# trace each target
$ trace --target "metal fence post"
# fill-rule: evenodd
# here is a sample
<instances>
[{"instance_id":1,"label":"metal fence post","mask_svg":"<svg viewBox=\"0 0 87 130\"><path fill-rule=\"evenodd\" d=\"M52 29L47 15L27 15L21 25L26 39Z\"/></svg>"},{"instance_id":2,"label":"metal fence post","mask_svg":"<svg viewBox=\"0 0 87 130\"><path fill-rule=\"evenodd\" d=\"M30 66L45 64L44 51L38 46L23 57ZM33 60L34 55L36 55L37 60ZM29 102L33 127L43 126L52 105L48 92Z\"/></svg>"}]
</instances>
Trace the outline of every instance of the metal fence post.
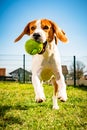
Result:
<instances>
[{"instance_id":1,"label":"metal fence post","mask_svg":"<svg viewBox=\"0 0 87 130\"><path fill-rule=\"evenodd\" d=\"M76 56L74 56L74 88L76 85Z\"/></svg>"},{"instance_id":2,"label":"metal fence post","mask_svg":"<svg viewBox=\"0 0 87 130\"><path fill-rule=\"evenodd\" d=\"M25 54L23 54L23 83L25 83Z\"/></svg>"}]
</instances>

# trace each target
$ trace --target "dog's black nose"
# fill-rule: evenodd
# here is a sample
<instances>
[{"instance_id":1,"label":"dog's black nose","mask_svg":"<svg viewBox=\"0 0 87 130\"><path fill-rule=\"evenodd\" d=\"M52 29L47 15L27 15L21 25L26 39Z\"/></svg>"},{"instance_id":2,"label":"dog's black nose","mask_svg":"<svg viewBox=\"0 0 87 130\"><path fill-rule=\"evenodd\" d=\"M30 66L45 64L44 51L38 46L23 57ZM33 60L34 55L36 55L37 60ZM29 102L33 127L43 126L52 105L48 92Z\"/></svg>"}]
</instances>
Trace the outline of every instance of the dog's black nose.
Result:
<instances>
[{"instance_id":1,"label":"dog's black nose","mask_svg":"<svg viewBox=\"0 0 87 130\"><path fill-rule=\"evenodd\" d=\"M40 38L40 34L38 33L34 33L33 36L35 40L39 39Z\"/></svg>"}]
</instances>

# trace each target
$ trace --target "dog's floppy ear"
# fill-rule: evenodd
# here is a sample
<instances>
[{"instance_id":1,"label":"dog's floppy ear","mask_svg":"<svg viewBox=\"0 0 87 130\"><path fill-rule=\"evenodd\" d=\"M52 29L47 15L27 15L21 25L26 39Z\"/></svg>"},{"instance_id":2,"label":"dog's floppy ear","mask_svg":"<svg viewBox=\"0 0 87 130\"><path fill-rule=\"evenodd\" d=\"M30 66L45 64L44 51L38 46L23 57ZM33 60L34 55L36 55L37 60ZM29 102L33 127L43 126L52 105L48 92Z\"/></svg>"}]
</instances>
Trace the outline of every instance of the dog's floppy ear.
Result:
<instances>
[{"instance_id":1,"label":"dog's floppy ear","mask_svg":"<svg viewBox=\"0 0 87 130\"><path fill-rule=\"evenodd\" d=\"M29 26L29 22L26 27L24 29L22 33L16 38L14 42L16 42L20 40L25 34L30 35Z\"/></svg>"},{"instance_id":2,"label":"dog's floppy ear","mask_svg":"<svg viewBox=\"0 0 87 130\"><path fill-rule=\"evenodd\" d=\"M56 41L58 39L63 42L65 43L68 42L68 38L66 37L65 32L58 27L54 22L52 22L54 31L56 35Z\"/></svg>"}]
</instances>

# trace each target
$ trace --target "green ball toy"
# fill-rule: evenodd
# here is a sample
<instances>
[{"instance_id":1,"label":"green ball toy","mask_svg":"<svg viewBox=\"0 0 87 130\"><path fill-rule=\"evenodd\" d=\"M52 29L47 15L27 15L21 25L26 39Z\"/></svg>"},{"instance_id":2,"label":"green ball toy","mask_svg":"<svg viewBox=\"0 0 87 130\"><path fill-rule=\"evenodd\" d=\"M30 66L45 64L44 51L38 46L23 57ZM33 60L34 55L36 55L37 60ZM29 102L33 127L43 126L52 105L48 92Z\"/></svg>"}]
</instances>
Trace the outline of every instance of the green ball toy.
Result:
<instances>
[{"instance_id":1,"label":"green ball toy","mask_svg":"<svg viewBox=\"0 0 87 130\"><path fill-rule=\"evenodd\" d=\"M28 54L33 55L37 54L41 52L43 48L43 43L35 41L36 40L31 39L29 40L27 40L25 44L25 49Z\"/></svg>"}]
</instances>

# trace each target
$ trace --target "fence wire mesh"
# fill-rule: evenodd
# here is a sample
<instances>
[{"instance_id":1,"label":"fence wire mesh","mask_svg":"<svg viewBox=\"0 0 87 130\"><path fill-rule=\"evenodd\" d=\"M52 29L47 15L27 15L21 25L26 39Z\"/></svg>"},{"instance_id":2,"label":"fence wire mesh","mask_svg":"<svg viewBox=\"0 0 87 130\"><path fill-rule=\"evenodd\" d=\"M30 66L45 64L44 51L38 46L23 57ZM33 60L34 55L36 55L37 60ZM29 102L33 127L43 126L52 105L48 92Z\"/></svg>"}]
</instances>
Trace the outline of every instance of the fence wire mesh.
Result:
<instances>
[{"instance_id":1,"label":"fence wire mesh","mask_svg":"<svg viewBox=\"0 0 87 130\"><path fill-rule=\"evenodd\" d=\"M0 55L0 67L1 69L5 68L6 72L3 76L12 76L11 73L12 72L13 72L20 69L20 68L23 69L24 69L24 63L25 65L25 72L26 70L25 74L27 72L31 72L32 62L32 57L29 55L25 55L25 62L23 58L24 55L7 55L3 54L5 55ZM71 78L69 74L70 74L72 66L73 66L74 60L74 56L62 56L61 58L61 62L62 66L66 66L68 70L67 79L70 79ZM84 56L80 57L76 56L75 59L76 57L76 65L78 61L79 65L80 64L82 63L84 66L83 70L83 74L82 77L86 76L85 77L86 82L87 80L86 81L87 71L87 56ZM85 81L84 80L82 84L84 84ZM0 71L0 76L2 76L1 73ZM73 82L72 82L71 85L75 83ZM22 75L18 74L20 75L19 77ZM74 80L73 77L72 80ZM79 66L80 68L80 65ZM77 71L77 68L76 69ZM25 79L26 81L26 78ZM30 79L31 81L31 78Z\"/></svg>"}]
</instances>

